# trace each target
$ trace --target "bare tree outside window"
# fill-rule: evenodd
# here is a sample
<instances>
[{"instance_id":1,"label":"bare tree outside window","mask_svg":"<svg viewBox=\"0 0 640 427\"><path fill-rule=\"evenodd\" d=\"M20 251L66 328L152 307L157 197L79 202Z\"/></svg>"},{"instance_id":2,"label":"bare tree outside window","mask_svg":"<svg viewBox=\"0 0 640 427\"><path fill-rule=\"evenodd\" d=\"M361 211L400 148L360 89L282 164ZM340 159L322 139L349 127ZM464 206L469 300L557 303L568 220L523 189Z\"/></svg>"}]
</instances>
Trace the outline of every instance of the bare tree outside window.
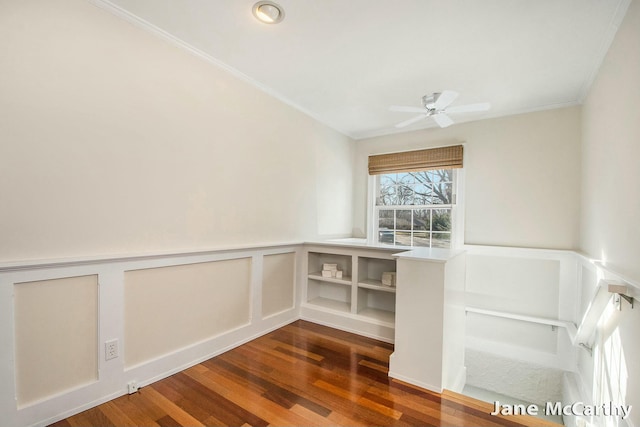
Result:
<instances>
[{"instance_id":1,"label":"bare tree outside window","mask_svg":"<svg viewBox=\"0 0 640 427\"><path fill-rule=\"evenodd\" d=\"M437 247L449 248L451 244L451 211L453 203L453 184L454 180L453 171L448 169L388 174L378 176L379 181L376 208L378 227L378 242L397 245Z\"/></svg>"}]
</instances>

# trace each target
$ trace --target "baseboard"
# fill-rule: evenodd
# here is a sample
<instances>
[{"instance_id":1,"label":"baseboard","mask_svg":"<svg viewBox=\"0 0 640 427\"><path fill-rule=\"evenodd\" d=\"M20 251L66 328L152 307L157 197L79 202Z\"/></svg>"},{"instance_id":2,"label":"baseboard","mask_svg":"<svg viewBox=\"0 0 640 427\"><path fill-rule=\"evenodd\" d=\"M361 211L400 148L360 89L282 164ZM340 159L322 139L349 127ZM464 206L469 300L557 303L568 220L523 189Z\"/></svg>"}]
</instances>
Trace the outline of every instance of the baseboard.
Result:
<instances>
[{"instance_id":1,"label":"baseboard","mask_svg":"<svg viewBox=\"0 0 640 427\"><path fill-rule=\"evenodd\" d=\"M388 376L395 379L400 380L406 383L414 385L433 392L440 394L442 393L443 389L439 387L434 386L430 384L424 383L420 381L417 381L411 378L398 374L392 371L389 371Z\"/></svg>"},{"instance_id":2,"label":"baseboard","mask_svg":"<svg viewBox=\"0 0 640 427\"><path fill-rule=\"evenodd\" d=\"M463 390L466 383L467 368L466 367L462 367L458 373L456 377L454 382L449 389L457 393L462 393L462 389Z\"/></svg>"}]
</instances>

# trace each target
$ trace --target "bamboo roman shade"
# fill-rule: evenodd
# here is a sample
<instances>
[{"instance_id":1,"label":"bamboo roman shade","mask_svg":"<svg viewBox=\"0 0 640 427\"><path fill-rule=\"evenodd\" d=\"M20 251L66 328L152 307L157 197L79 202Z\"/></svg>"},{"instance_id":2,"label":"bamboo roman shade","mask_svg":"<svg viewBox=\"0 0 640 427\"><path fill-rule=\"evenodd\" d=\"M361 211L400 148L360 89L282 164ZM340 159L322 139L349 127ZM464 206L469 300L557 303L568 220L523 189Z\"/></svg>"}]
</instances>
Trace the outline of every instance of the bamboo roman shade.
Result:
<instances>
[{"instance_id":1,"label":"bamboo roman shade","mask_svg":"<svg viewBox=\"0 0 640 427\"><path fill-rule=\"evenodd\" d=\"M463 168L463 145L452 146L421 150L377 155L369 156L369 160L368 167L370 175L382 174L400 172L411 172L438 169Z\"/></svg>"}]
</instances>

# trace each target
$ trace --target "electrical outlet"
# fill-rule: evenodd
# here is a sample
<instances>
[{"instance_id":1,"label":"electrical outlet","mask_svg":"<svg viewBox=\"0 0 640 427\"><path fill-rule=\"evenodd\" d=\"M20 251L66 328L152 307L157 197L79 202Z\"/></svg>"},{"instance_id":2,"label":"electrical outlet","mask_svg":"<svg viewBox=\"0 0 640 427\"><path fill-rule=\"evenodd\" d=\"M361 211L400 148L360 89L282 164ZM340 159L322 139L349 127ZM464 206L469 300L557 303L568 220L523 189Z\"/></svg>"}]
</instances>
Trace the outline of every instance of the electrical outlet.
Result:
<instances>
[{"instance_id":1,"label":"electrical outlet","mask_svg":"<svg viewBox=\"0 0 640 427\"><path fill-rule=\"evenodd\" d=\"M137 392L139 389L139 388L136 381L132 381L127 384L128 388L128 394L132 394Z\"/></svg>"},{"instance_id":2,"label":"electrical outlet","mask_svg":"<svg viewBox=\"0 0 640 427\"><path fill-rule=\"evenodd\" d=\"M105 360L108 360L113 359L118 357L118 341L117 339L115 340L107 341L105 344Z\"/></svg>"}]
</instances>

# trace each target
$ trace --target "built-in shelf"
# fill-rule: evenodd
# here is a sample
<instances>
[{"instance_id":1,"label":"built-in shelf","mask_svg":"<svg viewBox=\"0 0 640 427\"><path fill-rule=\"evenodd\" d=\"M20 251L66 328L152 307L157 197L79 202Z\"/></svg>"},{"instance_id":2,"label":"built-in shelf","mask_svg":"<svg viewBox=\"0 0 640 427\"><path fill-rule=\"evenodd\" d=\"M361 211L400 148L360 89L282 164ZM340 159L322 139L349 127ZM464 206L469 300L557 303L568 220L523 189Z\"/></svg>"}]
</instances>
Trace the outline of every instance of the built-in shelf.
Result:
<instances>
[{"instance_id":1,"label":"built-in shelf","mask_svg":"<svg viewBox=\"0 0 640 427\"><path fill-rule=\"evenodd\" d=\"M328 309L345 313L350 313L350 302L339 301L332 299L321 297L316 297L311 300L307 301L308 304Z\"/></svg>"},{"instance_id":2,"label":"built-in shelf","mask_svg":"<svg viewBox=\"0 0 640 427\"><path fill-rule=\"evenodd\" d=\"M392 325L396 324L395 323L395 312L391 311L384 310L372 308L365 308L358 312L358 315L373 319L382 322Z\"/></svg>"},{"instance_id":3,"label":"built-in shelf","mask_svg":"<svg viewBox=\"0 0 640 427\"><path fill-rule=\"evenodd\" d=\"M371 289L385 292L396 293L396 288L394 287L383 285L381 280L367 279L358 282L358 287Z\"/></svg>"},{"instance_id":4,"label":"built-in shelf","mask_svg":"<svg viewBox=\"0 0 640 427\"><path fill-rule=\"evenodd\" d=\"M389 342L394 340L396 294L396 288L382 284L383 272L396 272L396 261L393 255L397 249L391 248L362 249L337 245L333 247L324 245L307 249L306 256L307 265L304 274L306 278L306 285L304 293L304 302L301 309L301 315L310 320L353 331ZM335 264L344 277L339 279L334 277L323 277L322 272L324 264Z\"/></svg>"},{"instance_id":5,"label":"built-in shelf","mask_svg":"<svg viewBox=\"0 0 640 427\"><path fill-rule=\"evenodd\" d=\"M353 285L352 284L352 278L349 276L344 276L340 279L336 278L331 278L322 276L321 272L309 273L308 278L311 279L331 283L341 284L349 286Z\"/></svg>"}]
</instances>

